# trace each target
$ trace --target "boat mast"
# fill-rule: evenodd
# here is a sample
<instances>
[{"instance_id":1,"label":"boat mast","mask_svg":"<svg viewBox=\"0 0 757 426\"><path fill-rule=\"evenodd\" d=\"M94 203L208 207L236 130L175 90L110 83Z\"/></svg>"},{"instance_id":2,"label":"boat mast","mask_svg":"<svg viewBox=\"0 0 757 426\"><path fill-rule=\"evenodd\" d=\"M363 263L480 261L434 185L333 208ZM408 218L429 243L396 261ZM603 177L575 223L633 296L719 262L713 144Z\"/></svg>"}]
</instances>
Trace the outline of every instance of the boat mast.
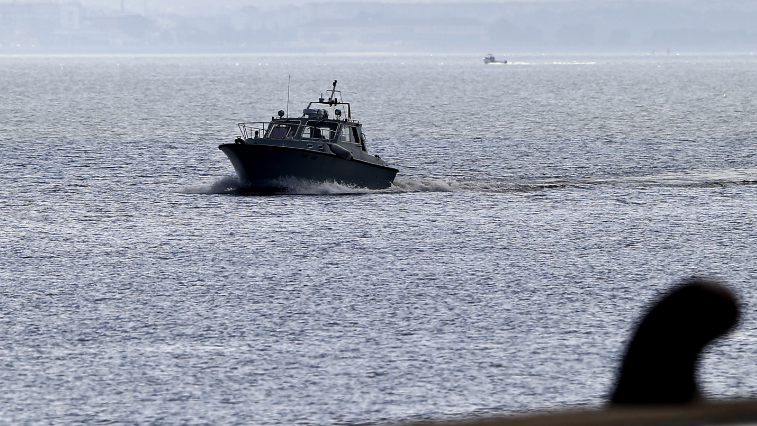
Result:
<instances>
[{"instance_id":1,"label":"boat mast","mask_svg":"<svg viewBox=\"0 0 757 426\"><path fill-rule=\"evenodd\" d=\"M331 95L329 99L329 103L331 103L334 99L336 89L335 91L335 89L337 84L337 80L334 80L333 84L333 87L331 91Z\"/></svg>"},{"instance_id":2,"label":"boat mast","mask_svg":"<svg viewBox=\"0 0 757 426\"><path fill-rule=\"evenodd\" d=\"M290 91L291 75L288 75L288 83L287 92L287 96L286 115L288 119L289 117L288 109L289 105L290 95Z\"/></svg>"}]
</instances>

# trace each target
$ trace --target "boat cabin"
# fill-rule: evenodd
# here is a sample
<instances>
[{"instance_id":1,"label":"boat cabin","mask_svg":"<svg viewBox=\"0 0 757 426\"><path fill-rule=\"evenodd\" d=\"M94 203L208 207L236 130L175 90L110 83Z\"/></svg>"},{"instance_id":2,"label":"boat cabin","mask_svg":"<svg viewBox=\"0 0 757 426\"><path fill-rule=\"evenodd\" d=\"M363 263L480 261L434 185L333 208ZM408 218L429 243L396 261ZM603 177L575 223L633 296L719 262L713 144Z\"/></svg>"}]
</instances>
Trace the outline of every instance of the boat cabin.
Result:
<instances>
[{"instance_id":1,"label":"boat cabin","mask_svg":"<svg viewBox=\"0 0 757 426\"><path fill-rule=\"evenodd\" d=\"M300 118L284 117L284 111L278 111L279 118L273 117L269 123L262 122L240 123L239 126L245 143L262 143L289 140L294 141L334 143L357 146L361 151L366 151L365 142L365 137L361 129L361 125L358 121L351 118L351 112L350 103L338 101L337 92L340 97L342 92L335 90L336 81L329 99L320 98L315 102L310 102ZM346 113L346 117L342 118Z\"/></svg>"},{"instance_id":2,"label":"boat cabin","mask_svg":"<svg viewBox=\"0 0 757 426\"><path fill-rule=\"evenodd\" d=\"M337 143L341 144L345 143L361 145L361 149L365 151L364 140L360 124L353 121L324 120L320 121L303 119L275 119L270 122L265 130L261 129L255 130L253 134L246 128L249 123L240 124L245 140L251 136L254 139L262 138L274 140L292 140Z\"/></svg>"}]
</instances>

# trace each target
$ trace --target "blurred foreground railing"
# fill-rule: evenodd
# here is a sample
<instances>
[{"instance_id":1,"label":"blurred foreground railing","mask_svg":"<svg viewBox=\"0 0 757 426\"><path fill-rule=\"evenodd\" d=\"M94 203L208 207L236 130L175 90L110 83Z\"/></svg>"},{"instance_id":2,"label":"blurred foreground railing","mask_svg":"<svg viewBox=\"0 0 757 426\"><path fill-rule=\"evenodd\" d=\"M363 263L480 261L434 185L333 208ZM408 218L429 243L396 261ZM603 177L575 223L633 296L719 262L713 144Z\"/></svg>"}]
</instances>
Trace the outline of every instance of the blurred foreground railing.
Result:
<instances>
[{"instance_id":1,"label":"blurred foreground railing","mask_svg":"<svg viewBox=\"0 0 757 426\"><path fill-rule=\"evenodd\" d=\"M747 400L720 401L673 405L631 406L613 406L609 408L592 410L581 410L482 418L452 421L424 422L403 423L402 426L642 426L669 426L696 425L700 426L736 424L742 426L753 425L757 426L757 398Z\"/></svg>"}]
</instances>

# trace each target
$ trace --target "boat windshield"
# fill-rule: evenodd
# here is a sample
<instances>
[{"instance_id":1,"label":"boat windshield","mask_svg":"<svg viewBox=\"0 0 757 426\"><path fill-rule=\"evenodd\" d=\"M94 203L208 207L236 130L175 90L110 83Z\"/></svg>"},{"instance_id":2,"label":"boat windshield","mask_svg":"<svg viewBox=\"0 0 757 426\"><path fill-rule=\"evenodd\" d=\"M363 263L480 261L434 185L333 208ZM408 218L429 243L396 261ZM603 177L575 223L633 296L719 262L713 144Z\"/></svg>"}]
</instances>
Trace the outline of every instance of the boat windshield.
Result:
<instances>
[{"instance_id":1,"label":"boat windshield","mask_svg":"<svg viewBox=\"0 0 757 426\"><path fill-rule=\"evenodd\" d=\"M284 139L291 138L295 133L297 128L297 124L289 123L279 123L277 124L272 124L269 128L267 137L273 139Z\"/></svg>"},{"instance_id":2,"label":"boat windshield","mask_svg":"<svg viewBox=\"0 0 757 426\"><path fill-rule=\"evenodd\" d=\"M300 137L303 139L307 139L330 140L334 138L337 125L336 123L319 123L316 121L308 121L303 127Z\"/></svg>"}]
</instances>

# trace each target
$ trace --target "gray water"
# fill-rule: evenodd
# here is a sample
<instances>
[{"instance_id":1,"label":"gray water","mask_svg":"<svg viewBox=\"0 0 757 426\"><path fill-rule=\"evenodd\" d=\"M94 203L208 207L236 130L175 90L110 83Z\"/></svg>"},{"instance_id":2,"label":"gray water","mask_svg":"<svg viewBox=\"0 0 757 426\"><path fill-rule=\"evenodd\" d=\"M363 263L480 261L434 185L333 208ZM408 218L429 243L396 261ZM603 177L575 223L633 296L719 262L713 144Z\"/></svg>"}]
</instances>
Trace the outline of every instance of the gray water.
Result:
<instances>
[{"instance_id":1,"label":"gray water","mask_svg":"<svg viewBox=\"0 0 757 426\"><path fill-rule=\"evenodd\" d=\"M205 56L0 57L0 290L0 424L314 424L386 422L601 405L606 401L625 342L647 304L671 286L692 275L720 278L738 294L745 313L736 331L707 349L700 374L705 393L712 398L757 396L756 252L757 174L757 58L749 55L689 56L523 57L505 66L483 66L479 57L367 55ZM401 170L394 187L381 191L301 183L282 194L252 197L241 192L230 163L216 146L237 136L236 122L266 119L286 106L288 74L291 78L289 112L295 114L336 80L364 127L370 150Z\"/></svg>"}]
</instances>

